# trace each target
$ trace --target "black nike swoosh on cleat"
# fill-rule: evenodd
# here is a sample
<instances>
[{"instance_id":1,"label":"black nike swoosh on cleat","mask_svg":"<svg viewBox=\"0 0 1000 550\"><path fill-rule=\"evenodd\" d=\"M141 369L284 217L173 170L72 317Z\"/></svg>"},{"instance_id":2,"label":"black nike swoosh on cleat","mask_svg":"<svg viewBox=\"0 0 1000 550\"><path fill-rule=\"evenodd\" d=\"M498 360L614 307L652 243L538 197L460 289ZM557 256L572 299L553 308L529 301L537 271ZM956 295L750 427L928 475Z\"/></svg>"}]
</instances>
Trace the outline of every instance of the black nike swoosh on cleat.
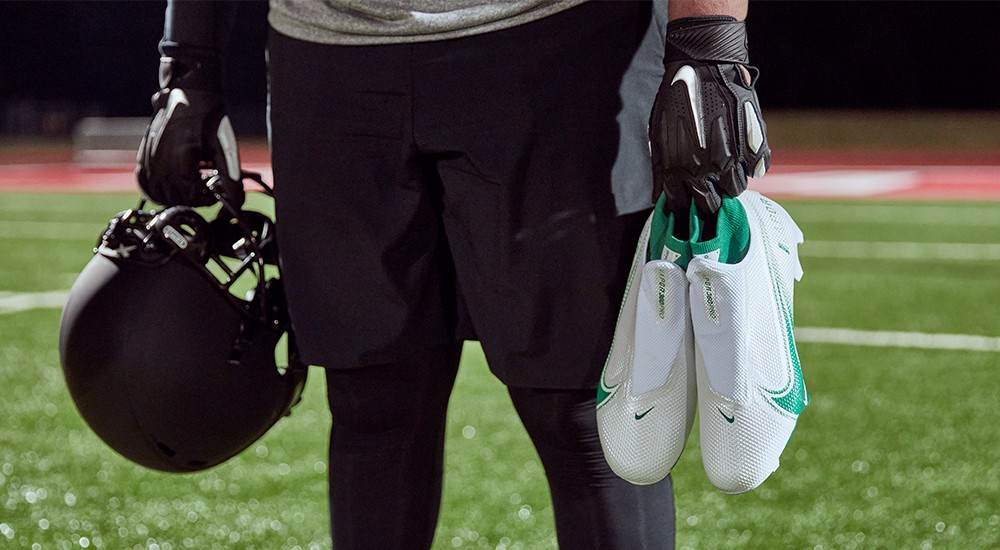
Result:
<instances>
[{"instance_id":1,"label":"black nike swoosh on cleat","mask_svg":"<svg viewBox=\"0 0 1000 550\"><path fill-rule=\"evenodd\" d=\"M643 418L656 407L650 407L649 409L642 413L636 413L634 414L635 420L640 420Z\"/></svg>"}]
</instances>

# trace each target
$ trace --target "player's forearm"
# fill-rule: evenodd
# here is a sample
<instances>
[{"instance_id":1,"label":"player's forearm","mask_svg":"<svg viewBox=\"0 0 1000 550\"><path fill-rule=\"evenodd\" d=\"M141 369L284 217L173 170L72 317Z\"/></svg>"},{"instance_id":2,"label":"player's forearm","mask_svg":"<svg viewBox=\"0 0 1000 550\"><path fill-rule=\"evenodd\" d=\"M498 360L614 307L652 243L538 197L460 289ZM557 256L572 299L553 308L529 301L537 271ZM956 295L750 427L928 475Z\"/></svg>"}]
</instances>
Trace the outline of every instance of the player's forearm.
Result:
<instances>
[{"instance_id":1,"label":"player's forearm","mask_svg":"<svg viewBox=\"0 0 1000 550\"><path fill-rule=\"evenodd\" d=\"M748 6L748 0L668 0L668 18L672 20L694 16L717 15L731 16L739 20L744 20L747 14Z\"/></svg>"},{"instance_id":2,"label":"player's forearm","mask_svg":"<svg viewBox=\"0 0 1000 550\"><path fill-rule=\"evenodd\" d=\"M160 43L160 50L163 55L174 57L190 57L219 59L224 49L234 23L235 11L239 3L231 1L201 0L169 0L165 12L164 36Z\"/></svg>"}]
</instances>

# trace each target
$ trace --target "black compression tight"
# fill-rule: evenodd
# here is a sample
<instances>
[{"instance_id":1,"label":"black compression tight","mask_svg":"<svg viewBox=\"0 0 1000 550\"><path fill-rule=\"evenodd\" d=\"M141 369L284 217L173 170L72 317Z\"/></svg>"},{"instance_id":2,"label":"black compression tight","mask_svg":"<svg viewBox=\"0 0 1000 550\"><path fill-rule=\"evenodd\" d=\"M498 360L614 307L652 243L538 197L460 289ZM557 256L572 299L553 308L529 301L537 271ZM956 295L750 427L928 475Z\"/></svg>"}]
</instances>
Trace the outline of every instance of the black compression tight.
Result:
<instances>
[{"instance_id":1,"label":"black compression tight","mask_svg":"<svg viewBox=\"0 0 1000 550\"><path fill-rule=\"evenodd\" d=\"M461 343L432 350L425 355L403 362L346 370L327 370L328 398L333 420L330 439L329 494L333 547L338 550L422 549L430 547L437 520L441 494L446 409L461 353Z\"/></svg>"},{"instance_id":2,"label":"black compression tight","mask_svg":"<svg viewBox=\"0 0 1000 550\"><path fill-rule=\"evenodd\" d=\"M674 547L674 505L671 478L648 486L639 486L626 482L612 472L603 455L597 432L595 405L596 390L543 390L524 388L508 388L512 401L538 452L546 472L552 498L559 546L565 549L661 549Z\"/></svg>"},{"instance_id":3,"label":"black compression tight","mask_svg":"<svg viewBox=\"0 0 1000 550\"><path fill-rule=\"evenodd\" d=\"M335 549L428 549L432 542L440 504L446 410L461 351L461 344L436 349L423 356L399 363L347 370L327 370L328 390L333 422L330 445L330 507L333 543ZM596 431L593 390L543 390L510 387L510 396L543 462L551 492L560 547L567 549L620 549L673 548L674 516L672 490L669 478L657 484L640 488L616 477L605 463Z\"/></svg>"}]
</instances>

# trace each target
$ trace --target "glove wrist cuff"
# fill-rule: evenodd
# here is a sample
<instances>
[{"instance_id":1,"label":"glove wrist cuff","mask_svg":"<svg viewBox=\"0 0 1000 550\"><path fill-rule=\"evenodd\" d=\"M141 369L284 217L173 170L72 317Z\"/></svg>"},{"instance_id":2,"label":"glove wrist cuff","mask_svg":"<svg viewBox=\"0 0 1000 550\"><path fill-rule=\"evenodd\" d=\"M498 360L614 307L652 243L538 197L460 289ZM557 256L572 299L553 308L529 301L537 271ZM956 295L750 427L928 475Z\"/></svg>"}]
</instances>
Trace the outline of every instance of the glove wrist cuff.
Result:
<instances>
[{"instance_id":1,"label":"glove wrist cuff","mask_svg":"<svg viewBox=\"0 0 1000 550\"><path fill-rule=\"evenodd\" d=\"M744 22L728 16L700 16L677 19L668 23L665 48L664 63L690 61L749 64L746 28Z\"/></svg>"},{"instance_id":2,"label":"glove wrist cuff","mask_svg":"<svg viewBox=\"0 0 1000 550\"><path fill-rule=\"evenodd\" d=\"M159 77L159 85L161 89L170 88L168 89L178 88L216 92L222 92L221 64L217 61L208 59L185 58L165 56L160 58Z\"/></svg>"}]
</instances>

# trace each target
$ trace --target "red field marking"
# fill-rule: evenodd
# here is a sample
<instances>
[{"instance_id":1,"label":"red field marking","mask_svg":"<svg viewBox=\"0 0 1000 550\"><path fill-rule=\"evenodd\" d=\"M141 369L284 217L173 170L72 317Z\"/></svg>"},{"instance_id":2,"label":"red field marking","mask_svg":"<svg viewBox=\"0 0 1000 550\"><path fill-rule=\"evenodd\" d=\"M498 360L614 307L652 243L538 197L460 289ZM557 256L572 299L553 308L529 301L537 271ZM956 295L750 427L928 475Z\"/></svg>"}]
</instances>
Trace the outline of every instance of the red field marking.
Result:
<instances>
[{"instance_id":1,"label":"red field marking","mask_svg":"<svg viewBox=\"0 0 1000 550\"><path fill-rule=\"evenodd\" d=\"M138 190L134 172L134 164L84 165L73 163L0 165L0 191L29 192L129 192ZM261 173L265 182L271 182L270 164L244 163L243 169Z\"/></svg>"},{"instance_id":2,"label":"red field marking","mask_svg":"<svg viewBox=\"0 0 1000 550\"><path fill-rule=\"evenodd\" d=\"M763 178L751 181L751 187L769 196L824 199L836 198L855 199L1000 200L1000 151L975 152L907 151L790 151L775 154L772 170ZM20 192L137 192L132 161L101 165L75 163L65 148L55 148L47 154L45 150L22 151L19 155L0 151L0 191ZM253 143L239 146L244 169L261 172L266 182L272 182L267 144Z\"/></svg>"},{"instance_id":3,"label":"red field marking","mask_svg":"<svg viewBox=\"0 0 1000 550\"><path fill-rule=\"evenodd\" d=\"M827 165L859 167L866 166L1000 166L1000 150L963 151L947 150L917 150L812 150L808 151L796 150L779 150L772 153L775 166L820 166Z\"/></svg>"},{"instance_id":4,"label":"red field marking","mask_svg":"<svg viewBox=\"0 0 1000 550\"><path fill-rule=\"evenodd\" d=\"M48 147L0 149L0 191L21 192L137 192L137 186L134 173L135 163L127 160L111 163L82 163L74 161L71 149L60 145ZM271 183L270 156L266 143L240 144L241 161L244 169L261 173L265 182ZM130 155L126 152L123 156L128 159Z\"/></svg>"},{"instance_id":5,"label":"red field marking","mask_svg":"<svg viewBox=\"0 0 1000 550\"><path fill-rule=\"evenodd\" d=\"M777 166L762 179L751 181L751 187L768 196L824 199L839 198L957 200L1000 200L1000 166L909 166L905 165L887 166L819 165L810 166L799 165L795 166Z\"/></svg>"}]
</instances>

